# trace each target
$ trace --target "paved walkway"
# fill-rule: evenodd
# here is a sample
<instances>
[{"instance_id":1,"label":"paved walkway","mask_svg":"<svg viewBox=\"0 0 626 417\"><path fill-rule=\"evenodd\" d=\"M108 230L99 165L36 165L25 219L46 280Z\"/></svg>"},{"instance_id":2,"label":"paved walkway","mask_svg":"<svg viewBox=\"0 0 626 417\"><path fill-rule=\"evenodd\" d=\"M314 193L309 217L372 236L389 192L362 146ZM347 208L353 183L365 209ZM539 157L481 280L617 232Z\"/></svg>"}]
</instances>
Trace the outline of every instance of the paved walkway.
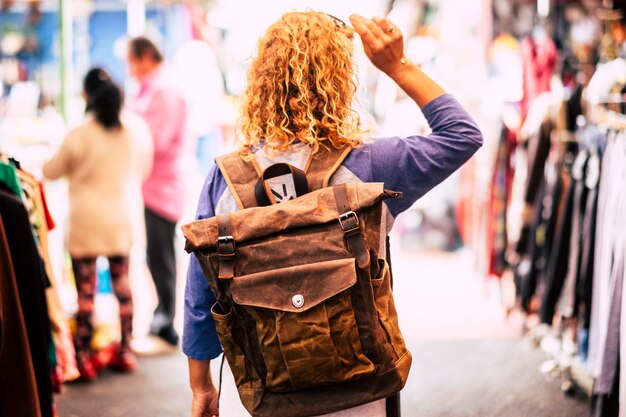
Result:
<instances>
[{"instance_id":1,"label":"paved walkway","mask_svg":"<svg viewBox=\"0 0 626 417\"><path fill-rule=\"evenodd\" d=\"M402 395L403 416L413 417L584 417L588 415L586 403L581 399L567 397L560 392L558 381L544 379L537 370L545 356L516 339L495 339L478 341L445 341L421 342L411 346L414 362L409 381ZM141 359L139 371L132 375L105 373L96 383L85 385L70 384L58 399L59 417L189 417L191 396L187 386L186 360L181 353L168 356ZM229 375L224 382L224 400L221 407L223 417L246 417L234 395Z\"/></svg>"},{"instance_id":2,"label":"paved walkway","mask_svg":"<svg viewBox=\"0 0 626 417\"><path fill-rule=\"evenodd\" d=\"M538 370L546 356L517 335L517 329L505 323L498 305L496 292L482 280L471 274L471 260L467 253L444 254L423 252L415 254L400 254L394 258L396 298L403 331L408 345L414 356L414 363L408 383L402 394L403 417L582 417L588 415L586 399L568 397L560 392L559 381L546 379ZM132 375L104 374L96 383L84 385L74 384L65 386L65 391L57 400L60 417L189 417L191 396L188 389L186 358L179 352L168 356L141 358L139 371ZM236 397L231 376L226 372L221 410L222 417L242 417L247 415L241 408Z\"/></svg>"}]
</instances>

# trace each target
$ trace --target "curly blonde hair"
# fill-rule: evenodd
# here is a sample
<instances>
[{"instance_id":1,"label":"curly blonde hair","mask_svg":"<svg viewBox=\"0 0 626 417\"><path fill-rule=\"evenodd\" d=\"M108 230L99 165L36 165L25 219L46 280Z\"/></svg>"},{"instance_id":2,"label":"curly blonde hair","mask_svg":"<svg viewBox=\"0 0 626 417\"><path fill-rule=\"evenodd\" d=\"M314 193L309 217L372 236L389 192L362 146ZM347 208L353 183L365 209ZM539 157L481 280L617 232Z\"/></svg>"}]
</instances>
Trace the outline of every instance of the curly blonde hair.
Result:
<instances>
[{"instance_id":1,"label":"curly blonde hair","mask_svg":"<svg viewBox=\"0 0 626 417\"><path fill-rule=\"evenodd\" d=\"M315 154L321 147L343 148L347 146L356 147L361 143L362 134L360 117L352 106L357 86L353 58L353 31L335 18L321 12L292 12L284 15L270 27L259 42L257 55L252 62L248 71L248 86L243 100L241 126L242 135L240 154L245 159L250 159L254 151L261 148L269 155L286 151L297 141L311 145Z\"/></svg>"}]
</instances>

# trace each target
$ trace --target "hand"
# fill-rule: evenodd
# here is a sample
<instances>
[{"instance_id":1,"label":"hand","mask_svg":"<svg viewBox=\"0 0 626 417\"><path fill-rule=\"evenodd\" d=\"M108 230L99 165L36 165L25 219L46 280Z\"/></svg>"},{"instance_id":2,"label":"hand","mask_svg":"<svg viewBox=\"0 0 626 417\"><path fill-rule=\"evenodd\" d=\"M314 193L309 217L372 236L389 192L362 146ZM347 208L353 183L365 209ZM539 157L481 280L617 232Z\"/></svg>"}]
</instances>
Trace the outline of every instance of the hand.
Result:
<instances>
[{"instance_id":1,"label":"hand","mask_svg":"<svg viewBox=\"0 0 626 417\"><path fill-rule=\"evenodd\" d=\"M354 13L350 18L352 25L361 38L364 48L366 54L372 63L380 70L391 76L402 68L404 56L403 36L397 26L387 19L376 17L370 20Z\"/></svg>"},{"instance_id":2,"label":"hand","mask_svg":"<svg viewBox=\"0 0 626 417\"><path fill-rule=\"evenodd\" d=\"M376 17L370 20L355 14L349 18L355 30L360 36L367 56L375 66L394 80L420 108L424 108L431 101L446 93L442 88L415 65L404 58L403 36L397 26L387 19Z\"/></svg>"},{"instance_id":3,"label":"hand","mask_svg":"<svg viewBox=\"0 0 626 417\"><path fill-rule=\"evenodd\" d=\"M197 393L193 392L192 409L192 417L219 417L218 391L215 387L208 391Z\"/></svg>"}]
</instances>

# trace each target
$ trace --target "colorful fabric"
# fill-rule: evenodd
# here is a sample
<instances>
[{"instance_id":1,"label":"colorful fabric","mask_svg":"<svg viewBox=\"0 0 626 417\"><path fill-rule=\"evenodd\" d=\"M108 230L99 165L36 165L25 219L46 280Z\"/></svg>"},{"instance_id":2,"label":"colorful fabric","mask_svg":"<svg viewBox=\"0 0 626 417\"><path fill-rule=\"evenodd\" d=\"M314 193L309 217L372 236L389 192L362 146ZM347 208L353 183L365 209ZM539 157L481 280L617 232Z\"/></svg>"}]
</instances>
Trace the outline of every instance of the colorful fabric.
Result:
<instances>
[{"instance_id":1,"label":"colorful fabric","mask_svg":"<svg viewBox=\"0 0 626 417\"><path fill-rule=\"evenodd\" d=\"M94 299L96 290L96 257L86 257L84 258L72 259L72 264L78 296L78 312L76 318L77 327L74 341L77 357L92 353ZM128 275L129 265L128 257L122 256L108 257L113 288L119 304L121 331L121 340L120 344L122 349L129 349L132 332L133 304Z\"/></svg>"}]
</instances>

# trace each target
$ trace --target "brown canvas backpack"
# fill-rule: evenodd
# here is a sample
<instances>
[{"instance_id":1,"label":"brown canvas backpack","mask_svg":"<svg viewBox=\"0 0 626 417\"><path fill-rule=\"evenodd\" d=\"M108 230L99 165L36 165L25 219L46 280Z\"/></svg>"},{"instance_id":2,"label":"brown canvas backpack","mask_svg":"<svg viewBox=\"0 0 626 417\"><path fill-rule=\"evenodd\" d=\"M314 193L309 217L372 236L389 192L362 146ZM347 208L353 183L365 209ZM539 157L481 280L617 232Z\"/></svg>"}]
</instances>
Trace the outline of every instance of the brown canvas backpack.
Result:
<instances>
[{"instance_id":1,"label":"brown canvas backpack","mask_svg":"<svg viewBox=\"0 0 626 417\"><path fill-rule=\"evenodd\" d=\"M350 150L320 151L308 164L306 178L310 192L283 203L258 207L259 178L264 178L271 167L263 173L255 162L244 162L236 152L219 158L218 165L240 209L235 212L193 222L183 226L187 251L194 253L217 300L211 311L216 323L218 335L234 377L242 403L253 417L300 417L321 415L350 408L394 395L402 389L408 376L411 360L398 326L391 286L390 269L384 255L385 227L381 227L384 199L401 197L400 193L385 190L382 183L352 183L328 186L330 178ZM265 187L269 202L274 202L269 190Z\"/></svg>"}]
</instances>

